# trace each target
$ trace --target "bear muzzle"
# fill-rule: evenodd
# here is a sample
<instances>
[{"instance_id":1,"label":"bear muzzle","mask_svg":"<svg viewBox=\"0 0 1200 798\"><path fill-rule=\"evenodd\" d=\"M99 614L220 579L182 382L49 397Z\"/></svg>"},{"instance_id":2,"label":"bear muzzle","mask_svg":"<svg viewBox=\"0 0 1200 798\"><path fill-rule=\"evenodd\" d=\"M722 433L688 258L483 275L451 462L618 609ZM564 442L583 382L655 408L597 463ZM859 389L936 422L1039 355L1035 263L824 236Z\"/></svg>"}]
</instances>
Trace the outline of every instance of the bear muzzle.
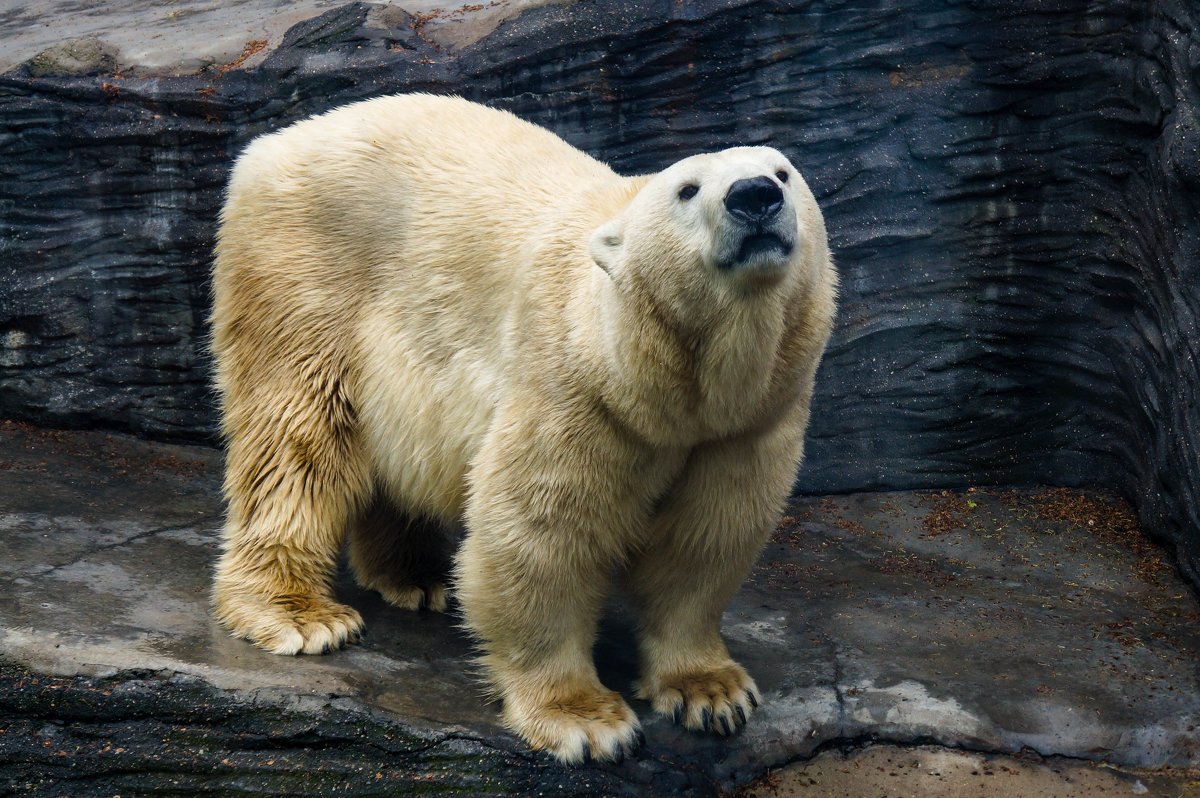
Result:
<instances>
[{"instance_id":1,"label":"bear muzzle","mask_svg":"<svg viewBox=\"0 0 1200 798\"><path fill-rule=\"evenodd\" d=\"M776 259L783 260L791 253L792 243L783 239L780 235L769 231L749 234L743 238L735 259L735 265L747 265L761 257L771 261Z\"/></svg>"},{"instance_id":2,"label":"bear muzzle","mask_svg":"<svg viewBox=\"0 0 1200 798\"><path fill-rule=\"evenodd\" d=\"M784 203L784 195L779 186L769 177L761 176L752 178L738 180L732 184L726 194L723 202L728 213L736 219L745 223L760 227L780 212Z\"/></svg>"},{"instance_id":3,"label":"bear muzzle","mask_svg":"<svg viewBox=\"0 0 1200 798\"><path fill-rule=\"evenodd\" d=\"M787 215L781 213L785 206L785 197L779 185L767 176L739 179L731 185L722 201L726 212L733 223L728 233L730 246L720 266L727 270L762 272L758 277L765 279L772 276L780 276L794 245L794 230L787 223Z\"/></svg>"}]
</instances>

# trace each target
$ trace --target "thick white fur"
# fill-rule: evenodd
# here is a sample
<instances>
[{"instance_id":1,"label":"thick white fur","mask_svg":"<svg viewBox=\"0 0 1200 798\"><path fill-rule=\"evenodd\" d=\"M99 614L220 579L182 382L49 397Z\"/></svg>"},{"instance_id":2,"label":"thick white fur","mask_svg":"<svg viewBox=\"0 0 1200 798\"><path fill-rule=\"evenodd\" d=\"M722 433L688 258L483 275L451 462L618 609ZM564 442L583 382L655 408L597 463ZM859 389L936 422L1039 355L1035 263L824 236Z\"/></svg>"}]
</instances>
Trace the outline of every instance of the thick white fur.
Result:
<instances>
[{"instance_id":1,"label":"thick white fur","mask_svg":"<svg viewBox=\"0 0 1200 798\"><path fill-rule=\"evenodd\" d=\"M504 702L504 720L527 740L568 762L621 756L641 733L626 701L599 683L590 655L597 617L615 567L624 567L641 625L639 695L693 729L736 730L760 699L753 681L730 659L717 631L722 611L778 517L801 456L813 379L833 319L835 280L820 212L802 178L781 154L769 148L739 148L686 159L651 177L625 178L543 130L502 112L457 99L410 95L378 98L307 120L251 143L234 168L222 220L215 277L214 344L228 450L226 489L230 509L214 591L218 617L234 633L278 653L319 652L356 636L362 619L331 596L331 575L346 534L357 579L401 606L444 608L445 526L464 524L468 534L455 565L455 585L467 623L480 640L487 677ZM721 203L734 181L761 176L776 180L785 199L776 227L792 248L735 262L744 231ZM679 190L690 183L700 190L685 200Z\"/></svg>"}]
</instances>

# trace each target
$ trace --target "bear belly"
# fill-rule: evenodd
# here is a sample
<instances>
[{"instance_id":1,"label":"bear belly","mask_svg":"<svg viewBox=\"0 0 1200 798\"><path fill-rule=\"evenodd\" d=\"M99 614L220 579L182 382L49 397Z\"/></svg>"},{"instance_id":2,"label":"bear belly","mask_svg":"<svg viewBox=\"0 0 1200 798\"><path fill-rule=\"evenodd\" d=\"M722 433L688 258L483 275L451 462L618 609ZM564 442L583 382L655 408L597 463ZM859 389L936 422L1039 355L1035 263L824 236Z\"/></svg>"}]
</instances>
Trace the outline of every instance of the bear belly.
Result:
<instances>
[{"instance_id":1,"label":"bear belly","mask_svg":"<svg viewBox=\"0 0 1200 798\"><path fill-rule=\"evenodd\" d=\"M477 334L456 339L480 342L474 345L453 346L454 339L439 341L438 331L401 326L396 319L379 314L365 322L361 341L363 366L356 400L363 439L376 479L397 505L415 515L423 515L451 525L461 519L465 502L467 470L487 434L503 384L496 366L496 355Z\"/></svg>"}]
</instances>

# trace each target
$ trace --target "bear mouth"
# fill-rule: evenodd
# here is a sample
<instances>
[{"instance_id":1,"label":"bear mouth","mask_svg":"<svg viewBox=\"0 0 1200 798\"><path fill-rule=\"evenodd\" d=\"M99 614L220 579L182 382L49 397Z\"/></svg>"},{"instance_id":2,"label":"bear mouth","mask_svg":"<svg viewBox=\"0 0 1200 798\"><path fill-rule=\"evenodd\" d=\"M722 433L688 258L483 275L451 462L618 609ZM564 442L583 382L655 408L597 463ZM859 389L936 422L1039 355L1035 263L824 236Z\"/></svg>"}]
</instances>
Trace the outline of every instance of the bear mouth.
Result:
<instances>
[{"instance_id":1,"label":"bear mouth","mask_svg":"<svg viewBox=\"0 0 1200 798\"><path fill-rule=\"evenodd\" d=\"M736 264L745 264L766 255L785 256L790 253L792 246L790 242L786 242L777 234L770 232L753 233L745 237L740 246L735 259Z\"/></svg>"}]
</instances>

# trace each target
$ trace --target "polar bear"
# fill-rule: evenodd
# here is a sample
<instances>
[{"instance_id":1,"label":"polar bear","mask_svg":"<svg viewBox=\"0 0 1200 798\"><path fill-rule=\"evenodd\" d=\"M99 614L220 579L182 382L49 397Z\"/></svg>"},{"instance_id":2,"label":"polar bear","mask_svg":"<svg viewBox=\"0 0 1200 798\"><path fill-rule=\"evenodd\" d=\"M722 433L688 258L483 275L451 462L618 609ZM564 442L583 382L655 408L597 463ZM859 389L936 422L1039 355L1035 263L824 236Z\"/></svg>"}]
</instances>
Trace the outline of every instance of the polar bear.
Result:
<instances>
[{"instance_id":1,"label":"polar bear","mask_svg":"<svg viewBox=\"0 0 1200 798\"><path fill-rule=\"evenodd\" d=\"M323 652L355 639L363 624L357 612L333 599L331 581L344 538L356 579L400 607L445 610L448 574L509 728L565 762L620 759L643 739L638 719L622 697L599 682L591 654L598 617L615 569L622 569L639 622L640 698L690 729L728 734L741 727L761 699L754 681L730 657L718 629L724 608L777 521L801 457L814 376L832 325L836 279L818 206L796 168L774 148L742 147L687 158L652 176L623 177L549 133L508 113L455 98L403 94L364 101L306 120L252 142L234 166L221 219L214 278L213 343L227 454L224 544L214 581L215 615L234 634L278 654ZM453 559L444 531L458 527L466 537Z\"/></svg>"}]
</instances>

